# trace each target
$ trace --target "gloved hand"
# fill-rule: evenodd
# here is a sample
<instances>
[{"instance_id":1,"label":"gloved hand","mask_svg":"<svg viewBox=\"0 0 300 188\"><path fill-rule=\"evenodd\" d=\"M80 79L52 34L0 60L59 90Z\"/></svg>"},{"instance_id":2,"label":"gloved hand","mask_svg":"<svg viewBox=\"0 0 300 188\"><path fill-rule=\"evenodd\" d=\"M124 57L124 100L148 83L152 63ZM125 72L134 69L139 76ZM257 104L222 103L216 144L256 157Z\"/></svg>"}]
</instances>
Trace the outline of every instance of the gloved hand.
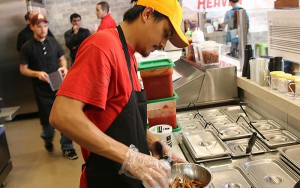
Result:
<instances>
[{"instance_id":1,"label":"gloved hand","mask_svg":"<svg viewBox=\"0 0 300 188\"><path fill-rule=\"evenodd\" d=\"M170 169L163 165L163 163L157 159L151 156L138 152L138 149L133 145L131 145L125 157L125 159L119 172L121 174L125 173L124 174L130 177L132 177L141 180L145 185L145 181L150 187L157 187L157 183L162 188L168 188L168 182L170 174Z\"/></svg>"},{"instance_id":2,"label":"gloved hand","mask_svg":"<svg viewBox=\"0 0 300 188\"><path fill-rule=\"evenodd\" d=\"M161 144L163 148L162 149L163 155L166 155L171 158L174 163L189 163L186 160L180 157L172 151L172 150L168 145L167 143L163 141L159 141Z\"/></svg>"}]
</instances>

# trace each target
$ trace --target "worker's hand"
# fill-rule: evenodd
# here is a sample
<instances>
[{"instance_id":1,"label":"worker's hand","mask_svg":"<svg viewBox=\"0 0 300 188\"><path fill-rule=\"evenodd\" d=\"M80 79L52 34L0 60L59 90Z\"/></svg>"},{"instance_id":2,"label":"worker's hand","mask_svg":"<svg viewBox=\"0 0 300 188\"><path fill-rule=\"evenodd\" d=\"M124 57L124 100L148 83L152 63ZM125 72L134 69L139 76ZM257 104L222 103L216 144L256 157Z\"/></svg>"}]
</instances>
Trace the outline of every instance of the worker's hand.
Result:
<instances>
[{"instance_id":1,"label":"worker's hand","mask_svg":"<svg viewBox=\"0 0 300 188\"><path fill-rule=\"evenodd\" d=\"M49 76L46 72L42 71L39 71L38 74L38 76L37 76L39 80L49 83Z\"/></svg>"},{"instance_id":2,"label":"worker's hand","mask_svg":"<svg viewBox=\"0 0 300 188\"><path fill-rule=\"evenodd\" d=\"M57 70L61 72L63 78L65 78L66 74L67 76L68 69L64 67L61 67Z\"/></svg>"},{"instance_id":3,"label":"worker's hand","mask_svg":"<svg viewBox=\"0 0 300 188\"><path fill-rule=\"evenodd\" d=\"M188 162L184 159L180 157L172 151L172 150L168 145L167 143L163 141L158 141L162 144L163 148L163 155L166 155L171 158L174 163L186 163Z\"/></svg>"},{"instance_id":4,"label":"worker's hand","mask_svg":"<svg viewBox=\"0 0 300 188\"><path fill-rule=\"evenodd\" d=\"M170 169L163 165L163 163L157 159L151 156L138 152L138 150L135 146L131 145L125 157L125 159L123 163L119 173L122 174L124 173L125 175L138 179L142 181L144 185L147 184L151 187L157 187L157 182L161 188L168 188L168 182L170 174Z\"/></svg>"}]
</instances>

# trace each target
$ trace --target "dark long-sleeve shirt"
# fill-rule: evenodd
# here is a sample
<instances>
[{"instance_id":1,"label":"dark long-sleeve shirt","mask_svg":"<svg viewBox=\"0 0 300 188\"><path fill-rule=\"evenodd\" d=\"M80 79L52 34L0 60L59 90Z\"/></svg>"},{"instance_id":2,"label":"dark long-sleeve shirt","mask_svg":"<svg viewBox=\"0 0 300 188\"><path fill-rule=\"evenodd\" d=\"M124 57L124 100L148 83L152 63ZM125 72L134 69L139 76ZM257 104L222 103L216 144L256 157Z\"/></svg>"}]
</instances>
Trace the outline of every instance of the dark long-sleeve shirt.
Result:
<instances>
[{"instance_id":1,"label":"dark long-sleeve shirt","mask_svg":"<svg viewBox=\"0 0 300 188\"><path fill-rule=\"evenodd\" d=\"M22 51L21 50L22 45L27 41L34 36L34 34L32 30L31 30L29 25L27 25L18 35L17 41L17 45L16 47L18 52ZM48 36L54 37L54 36L50 30L48 30Z\"/></svg>"},{"instance_id":2,"label":"dark long-sleeve shirt","mask_svg":"<svg viewBox=\"0 0 300 188\"><path fill-rule=\"evenodd\" d=\"M90 31L88 29L82 28L80 26L78 33L76 34L74 34L74 32L72 28L69 30L65 32L64 36L66 44L70 51L70 55L72 60L72 65L75 60L76 54L81 43L89 36L90 36Z\"/></svg>"}]
</instances>

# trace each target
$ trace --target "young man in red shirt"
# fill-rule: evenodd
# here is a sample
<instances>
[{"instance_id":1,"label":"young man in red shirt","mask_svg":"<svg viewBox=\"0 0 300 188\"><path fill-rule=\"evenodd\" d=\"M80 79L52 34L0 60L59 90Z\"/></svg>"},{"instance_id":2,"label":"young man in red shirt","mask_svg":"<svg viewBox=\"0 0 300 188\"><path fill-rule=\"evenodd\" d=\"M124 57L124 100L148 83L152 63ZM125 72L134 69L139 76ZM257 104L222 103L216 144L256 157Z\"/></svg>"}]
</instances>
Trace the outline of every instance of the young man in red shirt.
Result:
<instances>
[{"instance_id":1,"label":"young man in red shirt","mask_svg":"<svg viewBox=\"0 0 300 188\"><path fill-rule=\"evenodd\" d=\"M168 40L177 47L187 47L188 42L180 28L182 20L182 9L177 0L132 0L136 4L124 13L124 21L116 28L99 31L84 41L80 47L75 61L59 90L51 112L50 121L55 127L81 145L84 158L86 162L82 172L80 188L87 188L111 187L116 188L137 188L147 184L154 188L157 182L161 188L167 188L170 172L159 159L158 152L154 146L160 139L147 130L146 103L146 97L140 86L137 75L137 64L134 54L135 50L145 57L155 50L164 48ZM162 153L172 158L174 162L185 162L185 160L175 155L167 145L163 144Z\"/></svg>"},{"instance_id":2,"label":"young man in red shirt","mask_svg":"<svg viewBox=\"0 0 300 188\"><path fill-rule=\"evenodd\" d=\"M111 28L115 28L117 26L116 23L109 13L109 4L107 2L103 1L96 5L96 14L98 19L101 19L101 22L97 30L97 31L106 29Z\"/></svg>"}]
</instances>

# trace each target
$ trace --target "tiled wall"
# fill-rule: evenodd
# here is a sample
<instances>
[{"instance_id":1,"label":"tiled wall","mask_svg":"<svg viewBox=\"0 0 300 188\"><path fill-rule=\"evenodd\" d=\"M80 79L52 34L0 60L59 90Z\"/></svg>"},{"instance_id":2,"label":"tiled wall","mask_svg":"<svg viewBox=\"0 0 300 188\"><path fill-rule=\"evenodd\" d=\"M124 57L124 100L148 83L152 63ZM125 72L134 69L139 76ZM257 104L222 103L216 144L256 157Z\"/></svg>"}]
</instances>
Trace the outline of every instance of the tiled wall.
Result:
<instances>
[{"instance_id":1,"label":"tiled wall","mask_svg":"<svg viewBox=\"0 0 300 188\"><path fill-rule=\"evenodd\" d=\"M65 50L66 52L66 56L69 60L69 56L67 48L65 46L64 38L63 36L65 31L71 27L69 20L70 15L75 12L80 14L82 18L82 27L88 28L92 33L97 28L100 22L97 18L95 14L95 5L102 0L45 0L45 6L48 17L50 23L49 27ZM259 9L257 10L247 10L250 18L250 32L254 32L256 37L252 37L250 43L254 43L257 41L261 42L266 40L266 36L267 24L266 15L267 9ZM130 0L111 0L107 1L110 5L110 12L113 18L116 20L117 24L121 23L124 12L131 7ZM183 18L192 18L197 19L197 13L192 13L186 8L188 7L183 7ZM218 17L225 15L226 10L223 12L218 12L207 16L213 17L214 14Z\"/></svg>"}]
</instances>

